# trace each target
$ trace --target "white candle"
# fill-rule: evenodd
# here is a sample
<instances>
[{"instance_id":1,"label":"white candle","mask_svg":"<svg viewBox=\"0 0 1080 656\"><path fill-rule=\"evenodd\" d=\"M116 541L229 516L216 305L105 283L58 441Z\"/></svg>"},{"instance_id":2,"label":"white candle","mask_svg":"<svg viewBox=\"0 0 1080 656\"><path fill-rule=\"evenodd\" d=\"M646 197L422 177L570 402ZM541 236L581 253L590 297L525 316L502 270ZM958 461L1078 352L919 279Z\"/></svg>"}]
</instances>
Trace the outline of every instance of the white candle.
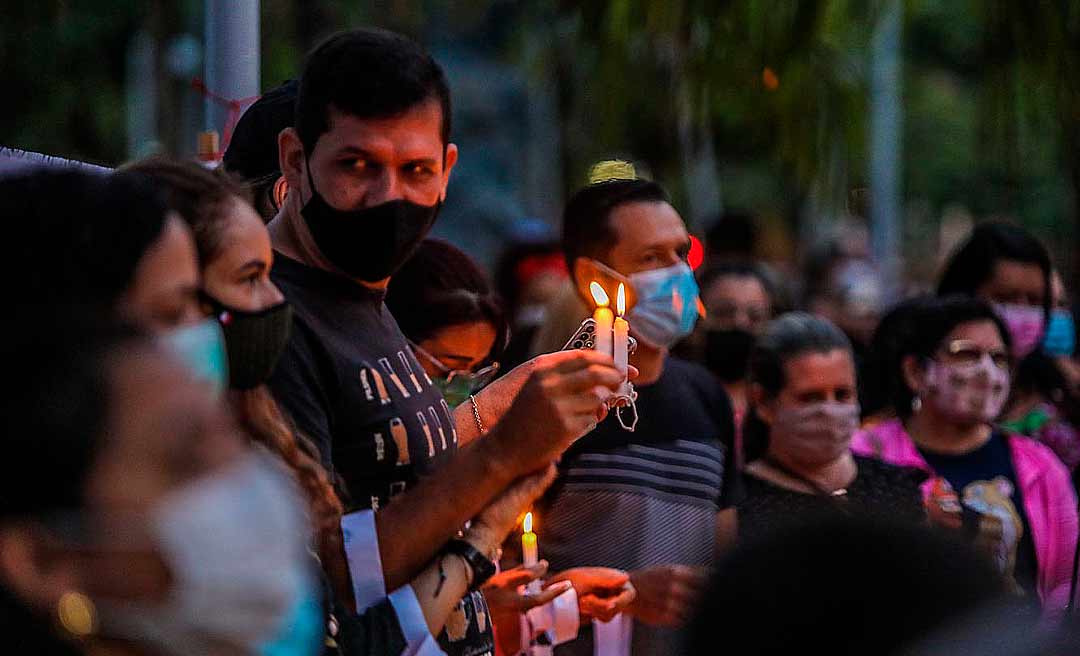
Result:
<instances>
[{"instance_id":1,"label":"white candle","mask_svg":"<svg viewBox=\"0 0 1080 656\"><path fill-rule=\"evenodd\" d=\"M590 291L597 305L593 318L595 322L594 349L598 352L613 355L612 333L614 314L609 306L609 297L601 285L595 281L590 284Z\"/></svg>"},{"instance_id":2,"label":"white candle","mask_svg":"<svg viewBox=\"0 0 1080 656\"><path fill-rule=\"evenodd\" d=\"M523 521L523 532L521 540L522 546L522 558L524 567L530 567L535 566L538 562L538 539L536 533L533 532L533 516L531 512L527 512ZM541 582L538 580L533 580L527 586L527 590L529 594L538 594L541 590Z\"/></svg>"},{"instance_id":3,"label":"white candle","mask_svg":"<svg viewBox=\"0 0 1080 656\"><path fill-rule=\"evenodd\" d=\"M613 356L616 367L626 379L628 368L628 358L629 324L623 317L626 310L625 288L623 283L619 283L616 300L616 308L617 316L614 320L613 327Z\"/></svg>"}]
</instances>

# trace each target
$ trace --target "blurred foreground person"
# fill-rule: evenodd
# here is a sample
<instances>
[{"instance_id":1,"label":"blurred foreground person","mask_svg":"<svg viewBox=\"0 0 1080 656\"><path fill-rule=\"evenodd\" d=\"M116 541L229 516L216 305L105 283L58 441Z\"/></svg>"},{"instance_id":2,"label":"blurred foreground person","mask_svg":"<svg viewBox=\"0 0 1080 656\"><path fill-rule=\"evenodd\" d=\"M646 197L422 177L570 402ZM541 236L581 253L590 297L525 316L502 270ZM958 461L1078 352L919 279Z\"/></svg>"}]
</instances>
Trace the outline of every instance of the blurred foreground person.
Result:
<instances>
[{"instance_id":1,"label":"blurred foreground person","mask_svg":"<svg viewBox=\"0 0 1080 656\"><path fill-rule=\"evenodd\" d=\"M899 339L895 370L888 373L904 383L895 389L894 407L898 419L885 421L856 435L852 450L890 463L919 468L933 476L930 515L944 517L944 524L966 529L978 548L990 558L1013 592L1050 615L1057 615L1067 606L1078 527L1076 497L1064 465L1047 447L1025 437L1003 432L993 425L1009 394L1010 335L1003 321L989 305L968 297L948 297L923 304L909 327L911 332Z\"/></svg>"},{"instance_id":2,"label":"blurred foreground person","mask_svg":"<svg viewBox=\"0 0 1080 656\"><path fill-rule=\"evenodd\" d=\"M753 656L822 653L844 655L901 654L924 638L1001 601L999 577L982 562L970 558L965 547L923 528L914 525L873 522L863 518L836 515L811 525L784 528L753 544L744 544L721 563L697 613L687 654L704 655L725 652ZM944 648L932 653L997 653L992 650L973 652ZM1019 625L1015 612L1007 616L1011 625ZM994 631L995 625L981 625L983 632ZM1030 641L1034 624L1026 623Z\"/></svg>"},{"instance_id":3,"label":"blurred foreground person","mask_svg":"<svg viewBox=\"0 0 1080 656\"><path fill-rule=\"evenodd\" d=\"M21 383L4 397L3 420L6 452L0 486L0 628L5 652L23 654L318 654L322 643L318 588L310 566L306 520L300 497L286 474L271 458L247 447L208 385L198 383L157 345L79 305L35 310L36 322L5 323L3 353L10 371Z\"/></svg>"},{"instance_id":4,"label":"blurred foreground person","mask_svg":"<svg viewBox=\"0 0 1080 656\"><path fill-rule=\"evenodd\" d=\"M855 514L919 524L925 520L920 485L926 474L853 455L849 447L859 421L855 367L850 342L838 328L823 319L804 313L788 313L768 324L750 355L751 410L744 427L748 462L743 480L742 497L738 504L738 540L752 543L790 524L814 524L831 515Z\"/></svg>"}]
</instances>

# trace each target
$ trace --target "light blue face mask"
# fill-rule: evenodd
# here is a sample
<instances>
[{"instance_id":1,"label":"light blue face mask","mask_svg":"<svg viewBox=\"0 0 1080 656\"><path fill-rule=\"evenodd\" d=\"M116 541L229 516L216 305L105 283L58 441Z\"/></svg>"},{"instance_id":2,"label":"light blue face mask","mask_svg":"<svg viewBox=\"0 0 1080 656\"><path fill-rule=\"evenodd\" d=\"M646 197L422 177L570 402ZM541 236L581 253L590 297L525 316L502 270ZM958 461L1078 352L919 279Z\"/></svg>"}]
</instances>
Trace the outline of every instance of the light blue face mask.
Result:
<instances>
[{"instance_id":1,"label":"light blue face mask","mask_svg":"<svg viewBox=\"0 0 1080 656\"><path fill-rule=\"evenodd\" d=\"M669 267L635 273L628 277L636 292L637 302L626 315L634 333L655 346L669 348L692 331L699 315L699 289L692 270L686 262L680 262Z\"/></svg>"},{"instance_id":2,"label":"light blue face mask","mask_svg":"<svg viewBox=\"0 0 1080 656\"><path fill-rule=\"evenodd\" d=\"M177 328L162 336L161 341L179 360L185 364L197 379L210 384L218 394L228 386L228 371L224 337L219 323L213 318L208 318L202 322Z\"/></svg>"},{"instance_id":3,"label":"light blue face mask","mask_svg":"<svg viewBox=\"0 0 1080 656\"><path fill-rule=\"evenodd\" d=\"M1076 338L1076 330L1073 315L1069 310L1055 308L1052 312L1043 341L1043 348L1046 353L1053 356L1072 356L1075 350Z\"/></svg>"}]
</instances>

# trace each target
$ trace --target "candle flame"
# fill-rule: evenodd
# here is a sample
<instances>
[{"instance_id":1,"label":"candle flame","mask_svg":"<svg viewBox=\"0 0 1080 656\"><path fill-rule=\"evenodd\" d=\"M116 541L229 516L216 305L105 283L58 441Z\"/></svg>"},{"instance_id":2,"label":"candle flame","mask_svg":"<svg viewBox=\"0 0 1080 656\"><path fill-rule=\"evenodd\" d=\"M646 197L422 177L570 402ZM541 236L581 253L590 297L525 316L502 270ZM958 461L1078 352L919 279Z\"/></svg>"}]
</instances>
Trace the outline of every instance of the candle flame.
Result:
<instances>
[{"instance_id":1,"label":"candle flame","mask_svg":"<svg viewBox=\"0 0 1080 656\"><path fill-rule=\"evenodd\" d=\"M594 281L590 283L590 291L594 300L599 307L608 307L610 300L608 295L602 286L598 282Z\"/></svg>"},{"instance_id":2,"label":"candle flame","mask_svg":"<svg viewBox=\"0 0 1080 656\"><path fill-rule=\"evenodd\" d=\"M523 530L526 534L532 532L533 528L533 516L531 512L527 512L525 516L523 523Z\"/></svg>"},{"instance_id":3,"label":"candle flame","mask_svg":"<svg viewBox=\"0 0 1080 656\"><path fill-rule=\"evenodd\" d=\"M619 283L616 298L616 307L618 316L624 316L626 309L626 297L625 286L623 283Z\"/></svg>"}]
</instances>

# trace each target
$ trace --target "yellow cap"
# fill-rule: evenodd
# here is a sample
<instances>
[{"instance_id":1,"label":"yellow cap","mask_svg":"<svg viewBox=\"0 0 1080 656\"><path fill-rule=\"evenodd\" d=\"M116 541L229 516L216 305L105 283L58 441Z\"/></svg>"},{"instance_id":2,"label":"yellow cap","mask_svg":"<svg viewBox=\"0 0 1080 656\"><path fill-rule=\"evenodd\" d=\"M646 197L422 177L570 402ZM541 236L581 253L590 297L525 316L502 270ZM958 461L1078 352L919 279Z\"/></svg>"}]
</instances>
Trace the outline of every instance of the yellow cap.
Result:
<instances>
[{"instance_id":1,"label":"yellow cap","mask_svg":"<svg viewBox=\"0 0 1080 656\"><path fill-rule=\"evenodd\" d=\"M632 163L622 160L606 160L594 164L590 169L588 177L588 185L618 180L634 180L638 179L634 165Z\"/></svg>"}]
</instances>

